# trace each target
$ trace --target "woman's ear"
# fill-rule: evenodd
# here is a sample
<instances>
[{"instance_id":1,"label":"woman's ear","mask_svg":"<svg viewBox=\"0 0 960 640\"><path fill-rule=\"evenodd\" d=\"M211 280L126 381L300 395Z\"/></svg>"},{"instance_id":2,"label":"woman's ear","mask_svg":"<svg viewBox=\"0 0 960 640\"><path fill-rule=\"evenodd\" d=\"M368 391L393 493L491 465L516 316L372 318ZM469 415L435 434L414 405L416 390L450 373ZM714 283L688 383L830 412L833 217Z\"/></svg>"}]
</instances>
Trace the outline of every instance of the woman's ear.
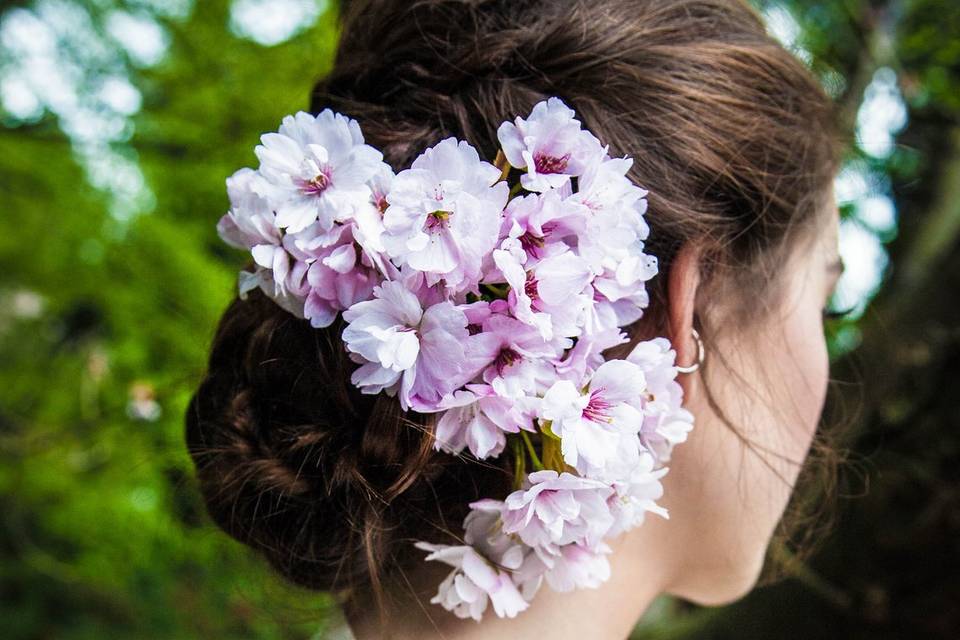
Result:
<instances>
[{"instance_id":1,"label":"woman's ear","mask_svg":"<svg viewBox=\"0 0 960 640\"><path fill-rule=\"evenodd\" d=\"M676 361L678 365L688 366L696 362L698 357L697 342L692 335L697 295L700 282L700 271L702 250L700 245L688 242L680 248L674 259L668 274L667 290L668 300L668 324L669 336L677 355Z\"/></svg>"}]
</instances>

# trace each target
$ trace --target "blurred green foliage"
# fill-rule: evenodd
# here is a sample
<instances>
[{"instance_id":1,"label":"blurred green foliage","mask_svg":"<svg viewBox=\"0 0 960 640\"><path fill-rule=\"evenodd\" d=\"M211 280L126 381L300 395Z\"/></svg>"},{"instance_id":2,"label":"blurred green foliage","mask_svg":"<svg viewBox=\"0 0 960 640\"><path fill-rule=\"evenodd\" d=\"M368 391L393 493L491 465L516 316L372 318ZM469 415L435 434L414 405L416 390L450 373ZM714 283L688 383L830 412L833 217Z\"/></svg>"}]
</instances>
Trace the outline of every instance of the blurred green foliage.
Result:
<instances>
[{"instance_id":1,"label":"blurred green foliage","mask_svg":"<svg viewBox=\"0 0 960 640\"><path fill-rule=\"evenodd\" d=\"M182 437L182 413L201 375L214 323L233 294L242 256L223 247L213 226L226 205L223 179L238 167L253 164L252 142L285 114L305 107L311 85L330 65L336 41L336 7L318 11L274 47L256 43L235 26L238 1L38 0L0 4L0 121L0 425L0 625L10 638L195 637L305 638L322 635L330 604L325 597L287 587L256 558L210 525L197 494ZM866 369L865 390L847 385L839 394L866 407L844 442L854 451L855 470L873 482L868 498L842 504L842 523L801 577L758 592L732 607L705 611L667 600L659 602L636 633L639 638L909 637L907 630L945 639L959 626L955 580L959 534L957 392L935 397L921 389L956 389L954 366L960 362L958 305L937 292L960 285L960 264L955 251L960 230L960 4L944 0L840 0L758 2L780 25L790 46L811 65L836 97L849 132L879 136L860 120L878 70L891 69L906 122L888 128L899 144L880 154L862 139L849 147L848 170L863 187L841 203L846 219L866 231L893 267L875 266L885 285L868 307L876 283L859 294L859 311L832 334L839 376ZM30 24L27 14L56 27L56 69L24 65L46 42L36 31L15 47L6 24ZM124 15L159 26L163 54L155 61L111 30ZM873 199L891 203L900 218L880 224L865 205ZM67 79L77 95L63 100ZM924 307L923 319L904 309ZM17 80L14 69L36 73Z\"/></svg>"},{"instance_id":2,"label":"blurred green foliage","mask_svg":"<svg viewBox=\"0 0 960 640\"><path fill-rule=\"evenodd\" d=\"M109 194L91 187L68 138L53 115L0 130L0 354L0 581L3 638L202 637L308 638L320 628L327 600L283 586L258 561L208 524L192 479L192 467L183 443L183 410L204 368L207 346L220 313L233 295L241 256L224 248L213 227L226 205L223 179L238 167L253 163L252 142L286 113L303 107L311 84L329 65L335 40L335 14L327 11L313 29L275 48L266 48L228 32L228 2L202 1L185 20L162 20L170 35L170 49L161 64L145 69L128 68L133 82L143 94L144 109L135 116L133 137L112 146L137 161L155 198L155 206L128 219L111 214ZM95 16L107 3L85 3Z\"/></svg>"}]
</instances>

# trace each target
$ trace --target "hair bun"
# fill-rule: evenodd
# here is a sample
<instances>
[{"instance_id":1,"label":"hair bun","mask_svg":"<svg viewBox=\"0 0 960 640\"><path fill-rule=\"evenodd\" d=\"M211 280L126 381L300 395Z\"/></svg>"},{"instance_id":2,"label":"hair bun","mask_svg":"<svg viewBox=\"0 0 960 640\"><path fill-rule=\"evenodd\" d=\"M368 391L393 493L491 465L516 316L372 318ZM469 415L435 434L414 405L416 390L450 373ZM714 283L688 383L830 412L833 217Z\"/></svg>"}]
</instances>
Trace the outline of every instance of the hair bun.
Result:
<instances>
[{"instance_id":1,"label":"hair bun","mask_svg":"<svg viewBox=\"0 0 960 640\"><path fill-rule=\"evenodd\" d=\"M426 528L440 527L452 508L466 509L464 498L479 490L474 478L468 479L462 463L434 453L432 434L427 416L404 415L394 399L384 396L364 396L348 383L353 366L339 340L340 323L320 331L295 318L255 290L245 301L236 300L223 316L212 345L208 371L188 406L186 439L209 515L225 532L263 554L282 575L301 586L322 590L337 590L369 582L382 564L394 566L395 551ZM430 489L432 481L452 469L449 496ZM485 474L493 476L497 492L500 473L491 467Z\"/></svg>"}]
</instances>

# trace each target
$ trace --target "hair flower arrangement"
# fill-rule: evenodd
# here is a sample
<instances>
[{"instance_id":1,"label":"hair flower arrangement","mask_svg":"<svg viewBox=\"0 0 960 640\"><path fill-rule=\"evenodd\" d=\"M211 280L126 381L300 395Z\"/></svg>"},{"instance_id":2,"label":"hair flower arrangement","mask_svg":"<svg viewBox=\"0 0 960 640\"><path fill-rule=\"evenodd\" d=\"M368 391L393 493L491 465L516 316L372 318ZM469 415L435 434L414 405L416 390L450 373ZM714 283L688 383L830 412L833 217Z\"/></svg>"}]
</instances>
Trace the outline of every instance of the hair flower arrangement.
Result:
<instances>
[{"instance_id":1,"label":"hair flower arrangement","mask_svg":"<svg viewBox=\"0 0 960 640\"><path fill-rule=\"evenodd\" d=\"M622 328L639 319L648 303L646 284L657 272L657 258L645 253L647 193L627 177L631 159L613 158L558 97L538 103L527 118L503 123L496 132L502 149L490 164L467 142L448 137L425 151L396 175L378 150L366 144L357 122L327 109L315 116L302 112L284 118L278 132L265 134L256 148L259 169L242 169L226 180L231 206L217 226L223 240L252 254L256 270L240 273L240 296L257 287L287 310L318 328L328 326L342 313L344 346L357 366L350 381L364 393L395 395L403 409L435 414L435 448L454 454L467 450L478 459L511 455L516 473L515 490L505 498L474 501L465 520L462 546L417 542L427 559L452 567L432 601L460 617L480 618L490 604L497 616L512 617L524 610L544 582L559 591L598 586L610 576L608 539L641 524L647 512L668 517L658 503L672 446L686 439L694 417L683 408L672 348L664 337L639 343L625 359L605 360L604 351L629 341Z\"/></svg>"}]
</instances>

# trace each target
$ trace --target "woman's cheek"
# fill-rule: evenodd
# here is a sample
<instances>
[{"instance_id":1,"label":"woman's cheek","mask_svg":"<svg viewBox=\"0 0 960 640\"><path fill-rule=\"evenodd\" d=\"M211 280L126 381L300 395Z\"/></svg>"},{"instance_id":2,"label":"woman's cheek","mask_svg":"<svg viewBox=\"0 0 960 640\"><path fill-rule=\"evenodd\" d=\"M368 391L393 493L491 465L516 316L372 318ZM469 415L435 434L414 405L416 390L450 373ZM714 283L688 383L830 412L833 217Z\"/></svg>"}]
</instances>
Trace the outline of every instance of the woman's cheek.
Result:
<instances>
[{"instance_id":1,"label":"woman's cheek","mask_svg":"<svg viewBox=\"0 0 960 640\"><path fill-rule=\"evenodd\" d=\"M790 391L791 398L786 406L795 406L797 414L796 419L800 424L804 438L804 446L808 445L818 425L824 405L829 377L829 360L826 342L824 335L820 306L815 301L801 314L795 314L795 325L792 330L793 335L788 336L788 344L793 345L791 359L794 364L794 382Z\"/></svg>"}]
</instances>

